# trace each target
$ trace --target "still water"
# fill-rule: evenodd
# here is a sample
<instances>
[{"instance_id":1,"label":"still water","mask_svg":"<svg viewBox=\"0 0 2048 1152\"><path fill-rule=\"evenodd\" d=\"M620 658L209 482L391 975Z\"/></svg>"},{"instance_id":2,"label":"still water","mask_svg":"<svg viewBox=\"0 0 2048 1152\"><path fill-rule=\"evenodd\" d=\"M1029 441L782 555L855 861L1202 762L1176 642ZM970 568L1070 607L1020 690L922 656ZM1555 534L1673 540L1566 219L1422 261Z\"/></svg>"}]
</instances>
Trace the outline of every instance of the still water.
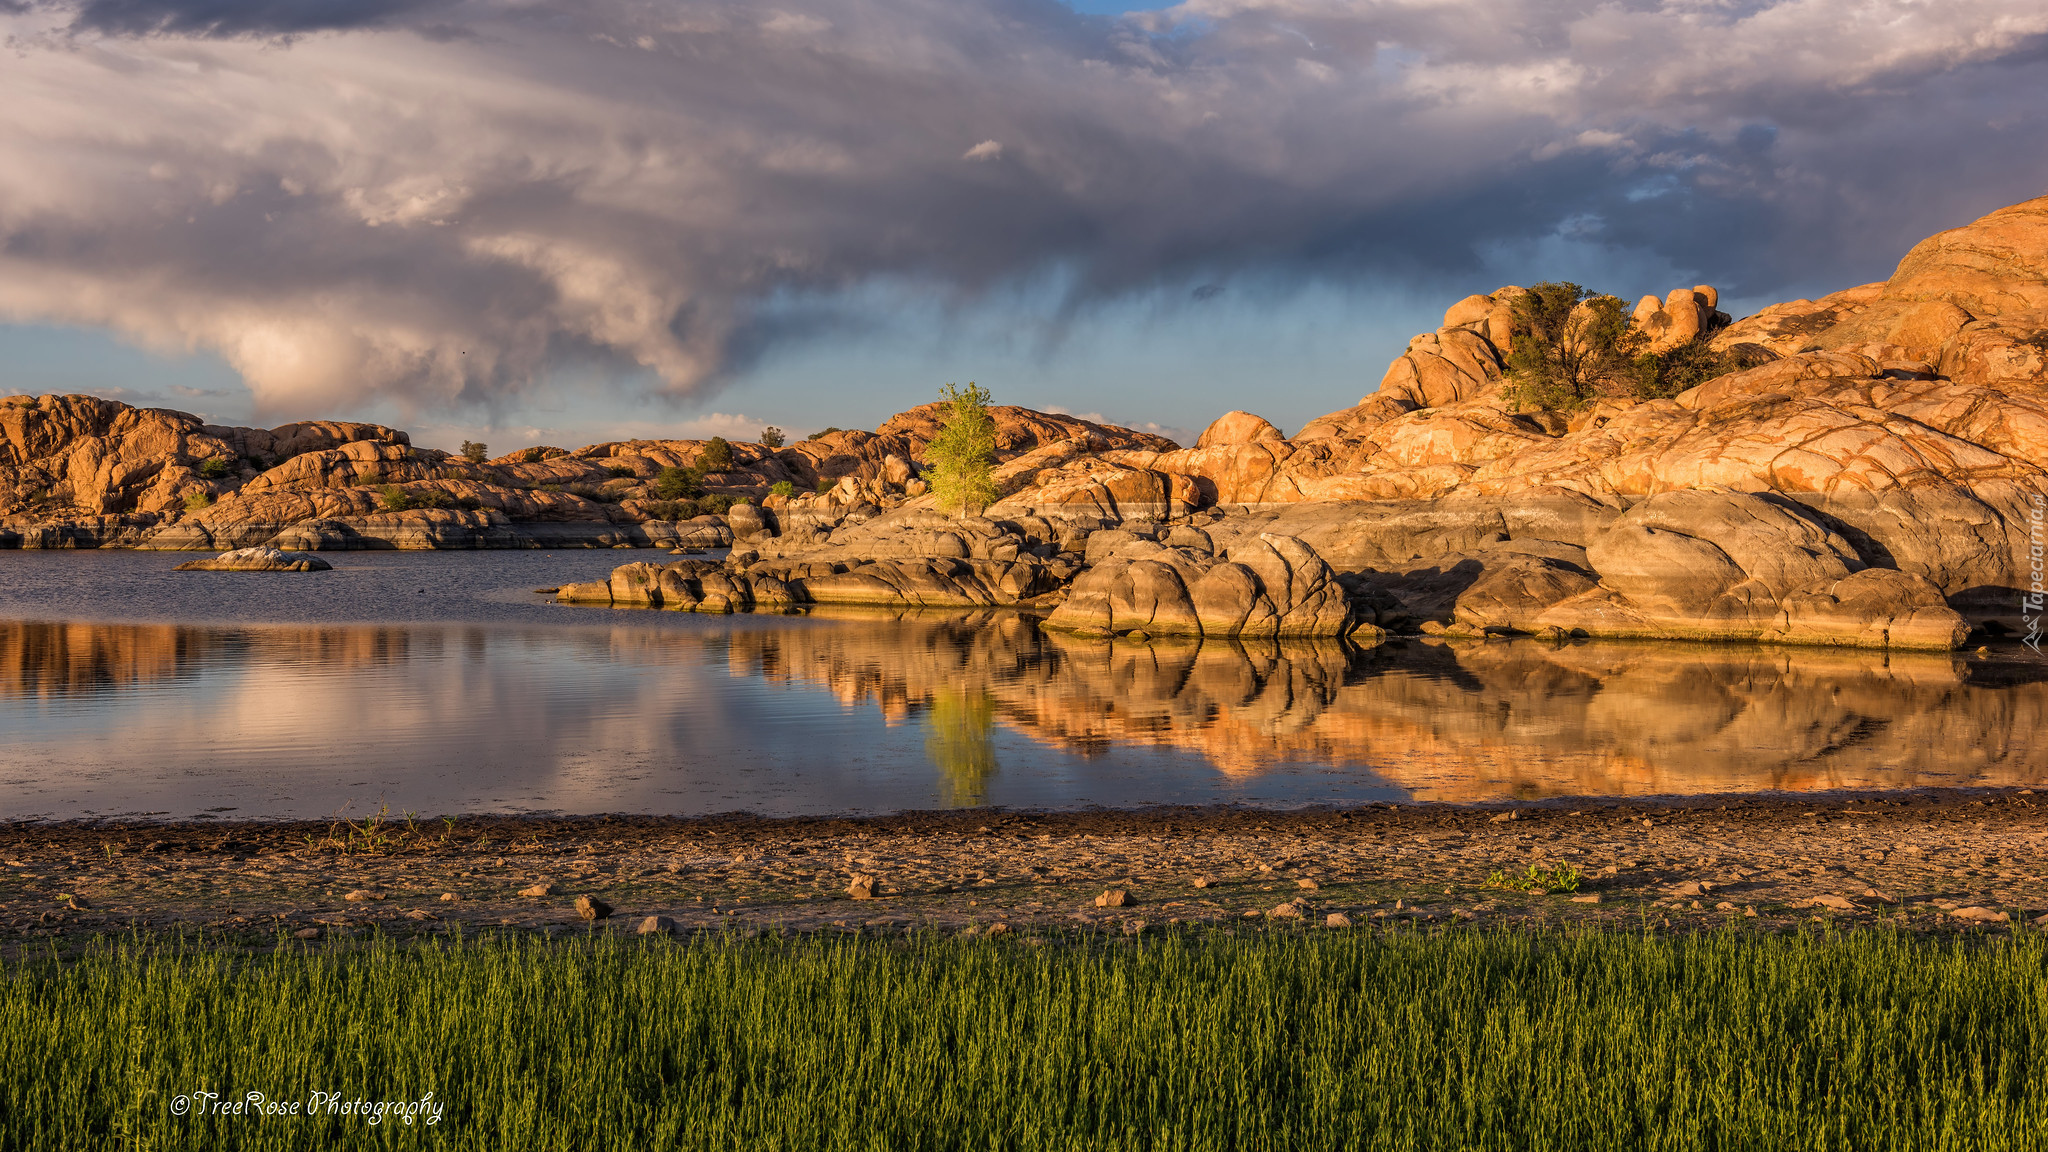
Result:
<instances>
[{"instance_id":1,"label":"still water","mask_svg":"<svg viewBox=\"0 0 2048 1152\"><path fill-rule=\"evenodd\" d=\"M531 589L603 576L621 552L342 553L329 574L171 572L187 556L130 552L0 553L0 818L356 816L371 812L831 813L988 805L1039 807L1233 802L1266 805L2040 783L2048 777L2048 666L2023 649L1988 657L1654 644L1412 641L1362 651L1336 644L1245 645L1081 640L1045 633L1015 614L711 616L555 606Z\"/></svg>"}]
</instances>

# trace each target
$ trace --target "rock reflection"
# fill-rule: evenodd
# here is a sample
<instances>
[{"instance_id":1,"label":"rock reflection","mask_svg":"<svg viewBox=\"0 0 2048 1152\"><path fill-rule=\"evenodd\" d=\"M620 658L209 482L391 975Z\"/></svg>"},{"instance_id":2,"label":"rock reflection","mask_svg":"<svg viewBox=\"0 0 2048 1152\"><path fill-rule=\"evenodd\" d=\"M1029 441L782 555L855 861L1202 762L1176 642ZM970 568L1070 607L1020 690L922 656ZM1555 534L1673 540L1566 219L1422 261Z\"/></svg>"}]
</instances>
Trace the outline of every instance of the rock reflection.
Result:
<instances>
[{"instance_id":1,"label":"rock reflection","mask_svg":"<svg viewBox=\"0 0 2048 1152\"><path fill-rule=\"evenodd\" d=\"M866 763L912 772L876 789L918 789L917 796L872 795L854 803L883 807L938 799L952 807L986 804L1002 785L998 733L1028 737L1048 757L1150 747L1190 754L1237 781L1319 766L1431 800L1932 786L2038 785L2048 777L2048 666L2014 657L1988 661L1938 654L1611 643L1408 643L1361 651L1333 643L1128 642L1045 634L1024 616L994 612L739 621L689 631L626 627L551 631L415 627L198 627L53 623L0 623L0 700L18 700L8 724L22 764L53 754L29 749L35 738L78 759L105 747L214 763L231 753L267 763L321 754L363 767L430 762L523 788L522 803L601 810L629 777L686 796L728 786L733 762L756 764L779 782L762 794L828 798L806 771L840 747L872 746L882 726L923 725L923 765L914 742ZM189 683L212 670L227 673L203 693L150 693L150 686ZM67 698L82 706L63 719L37 720L39 702ZM1118 795L1144 797L1146 780L1128 779ZM1004 754L1028 767L1013 738ZM470 782L486 798L505 789ZM755 692L719 695L717 683Z\"/></svg>"},{"instance_id":2,"label":"rock reflection","mask_svg":"<svg viewBox=\"0 0 2048 1152\"><path fill-rule=\"evenodd\" d=\"M1251 776L1288 760L1370 770L1422 800L1469 801L1552 796L2037 784L2048 778L2048 668L2010 660L1990 665L1947 654L1634 643L1411 643L1359 652L1336 644L1136 643L1041 633L1022 620L954 617L734 636L732 652L761 674L818 683L849 704L870 701L898 719L927 708L944 692L985 691L1003 727L1066 750L1098 754L1123 745L1165 746L1197 751L1223 773Z\"/></svg>"}]
</instances>

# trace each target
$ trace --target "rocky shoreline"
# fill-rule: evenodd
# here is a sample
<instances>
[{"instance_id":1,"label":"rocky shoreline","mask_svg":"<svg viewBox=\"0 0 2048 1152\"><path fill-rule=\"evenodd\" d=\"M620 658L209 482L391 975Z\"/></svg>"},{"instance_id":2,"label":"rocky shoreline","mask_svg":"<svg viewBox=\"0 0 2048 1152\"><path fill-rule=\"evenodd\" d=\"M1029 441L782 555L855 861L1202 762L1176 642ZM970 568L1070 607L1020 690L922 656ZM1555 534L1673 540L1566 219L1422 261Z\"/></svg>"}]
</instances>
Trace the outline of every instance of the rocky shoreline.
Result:
<instances>
[{"instance_id":1,"label":"rocky shoreline","mask_svg":"<svg viewBox=\"0 0 2048 1152\"><path fill-rule=\"evenodd\" d=\"M467 817L445 821L19 823L0 826L0 946L9 954L116 934L202 931L242 942L489 930L634 930L654 916L670 931L1126 933L1185 929L1346 929L1583 925L1619 929L1711 930L1730 922L1774 931L1824 924L1889 924L1916 931L2007 931L2048 911L2048 812L2031 790L1794 795L1784 793L1620 802L1591 798L1522 806L1394 805L1279 811L1228 807L1066 812L948 811L865 818ZM601 918L585 918L578 897L601 904Z\"/></svg>"}]
</instances>

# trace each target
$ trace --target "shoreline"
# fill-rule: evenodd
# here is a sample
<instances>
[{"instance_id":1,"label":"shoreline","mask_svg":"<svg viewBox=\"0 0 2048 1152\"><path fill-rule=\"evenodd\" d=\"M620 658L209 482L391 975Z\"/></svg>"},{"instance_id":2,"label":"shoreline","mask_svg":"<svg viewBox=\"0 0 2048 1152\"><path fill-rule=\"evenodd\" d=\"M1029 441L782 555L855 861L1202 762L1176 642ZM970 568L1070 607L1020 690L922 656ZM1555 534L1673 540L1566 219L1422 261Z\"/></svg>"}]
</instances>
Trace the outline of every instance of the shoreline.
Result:
<instances>
[{"instance_id":1,"label":"shoreline","mask_svg":"<svg viewBox=\"0 0 2048 1152\"><path fill-rule=\"evenodd\" d=\"M1896 924L1915 931L2008 930L2048 909L2048 809L2029 789L1934 790L1559 800L1518 805L1390 804L1276 810L1222 806L1042 811L967 809L833 817L476 816L427 821L61 822L0 824L0 950L8 954L114 934L204 931L227 941L258 943L286 934L341 941L371 933L428 936L452 930L583 931L574 898L588 895L613 909L595 928L632 933L645 917L668 917L676 931L865 932L967 931L1135 933L1167 929L1295 927L1322 931L1333 912L1355 926L1562 926L1696 930L1733 922L1774 930L1811 922ZM1577 890L1530 894L1488 885L1495 873L1521 877L1528 868L1579 872ZM874 879L872 898L848 894L858 876ZM1127 906L1097 906L1113 890L1128 893Z\"/></svg>"}]
</instances>

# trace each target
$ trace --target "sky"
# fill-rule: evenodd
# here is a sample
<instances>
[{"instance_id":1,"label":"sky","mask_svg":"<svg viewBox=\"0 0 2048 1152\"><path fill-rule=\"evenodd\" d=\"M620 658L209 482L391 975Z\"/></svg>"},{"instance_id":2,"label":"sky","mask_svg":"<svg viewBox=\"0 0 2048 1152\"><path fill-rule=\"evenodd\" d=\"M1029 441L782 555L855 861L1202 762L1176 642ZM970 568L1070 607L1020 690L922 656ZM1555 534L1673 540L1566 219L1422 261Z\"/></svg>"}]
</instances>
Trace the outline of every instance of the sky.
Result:
<instances>
[{"instance_id":1,"label":"sky","mask_svg":"<svg viewBox=\"0 0 2048 1152\"><path fill-rule=\"evenodd\" d=\"M1461 296L1564 278L1628 298L1711 282L1731 313L1883 278L1918 238L2048 190L2048 13L2038 0L1197 0L1143 9L1079 0L0 0L0 393L83 391L250 425L326 416L394 423L433 447L479 438L500 451L531 444L872 426L952 382L979 381L1000 401L1109 419L1185 441L1228 409L1254 410L1289 430L1369 394L1391 358Z\"/></svg>"}]
</instances>

